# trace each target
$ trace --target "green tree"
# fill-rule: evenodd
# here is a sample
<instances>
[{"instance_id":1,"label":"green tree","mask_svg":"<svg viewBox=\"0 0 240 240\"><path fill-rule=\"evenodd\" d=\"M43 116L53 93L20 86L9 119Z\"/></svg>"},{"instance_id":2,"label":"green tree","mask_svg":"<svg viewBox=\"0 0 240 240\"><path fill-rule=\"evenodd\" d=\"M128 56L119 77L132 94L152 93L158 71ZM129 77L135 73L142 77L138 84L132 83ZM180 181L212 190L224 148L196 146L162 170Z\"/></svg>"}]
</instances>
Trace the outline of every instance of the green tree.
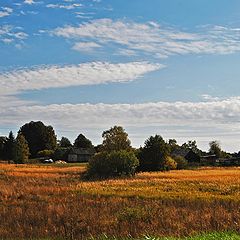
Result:
<instances>
[{"instance_id":1,"label":"green tree","mask_svg":"<svg viewBox=\"0 0 240 240\"><path fill-rule=\"evenodd\" d=\"M101 148L102 151L106 151L111 152L111 151L130 150L131 148L131 143L128 137L128 135L123 128L124 127L119 126L115 126L107 130L102 133L103 141Z\"/></svg>"},{"instance_id":2,"label":"green tree","mask_svg":"<svg viewBox=\"0 0 240 240\"><path fill-rule=\"evenodd\" d=\"M30 153L29 154L29 149L28 144L23 134L19 133L16 139L14 150L14 162L19 164L26 163L28 160Z\"/></svg>"},{"instance_id":3,"label":"green tree","mask_svg":"<svg viewBox=\"0 0 240 240\"><path fill-rule=\"evenodd\" d=\"M87 173L89 177L101 177L122 176L132 176L134 175L139 164L139 160L138 160L133 152L124 150L122 150L118 151L106 152L106 151L98 153L89 161L88 169Z\"/></svg>"},{"instance_id":4,"label":"green tree","mask_svg":"<svg viewBox=\"0 0 240 240\"><path fill-rule=\"evenodd\" d=\"M5 161L6 157L6 146L8 138L6 137L2 137L4 136L0 137L0 159L4 159Z\"/></svg>"},{"instance_id":5,"label":"green tree","mask_svg":"<svg viewBox=\"0 0 240 240\"><path fill-rule=\"evenodd\" d=\"M212 154L216 155L217 157L221 157L222 155L222 151L220 145L221 144L217 141L211 141L209 144L210 150L209 148L209 153Z\"/></svg>"},{"instance_id":6,"label":"green tree","mask_svg":"<svg viewBox=\"0 0 240 240\"><path fill-rule=\"evenodd\" d=\"M154 171L163 170L164 168L164 162L166 158L169 154L169 146L160 135L156 135L150 137L145 141L144 146L141 150L140 154L139 155L140 161L140 165L139 170L144 171Z\"/></svg>"},{"instance_id":7,"label":"green tree","mask_svg":"<svg viewBox=\"0 0 240 240\"><path fill-rule=\"evenodd\" d=\"M88 139L82 134L79 134L79 135L76 139L74 143L74 147L79 148L93 148L93 146L92 142Z\"/></svg>"},{"instance_id":8,"label":"green tree","mask_svg":"<svg viewBox=\"0 0 240 240\"><path fill-rule=\"evenodd\" d=\"M62 137L60 141L59 142L59 147L64 148L71 147L72 145L69 139L65 137Z\"/></svg>"},{"instance_id":9,"label":"green tree","mask_svg":"<svg viewBox=\"0 0 240 240\"><path fill-rule=\"evenodd\" d=\"M6 153L6 157L9 162L14 159L14 150L15 142L15 138L12 131L11 130L7 139L5 151Z\"/></svg>"},{"instance_id":10,"label":"green tree","mask_svg":"<svg viewBox=\"0 0 240 240\"><path fill-rule=\"evenodd\" d=\"M36 157L39 151L48 149L49 150L55 150L57 145L56 135L52 126L46 126L40 121L36 122L32 121L29 123L27 123L21 127L18 133L24 134L23 135L27 141L29 146L30 153L32 157Z\"/></svg>"}]
</instances>

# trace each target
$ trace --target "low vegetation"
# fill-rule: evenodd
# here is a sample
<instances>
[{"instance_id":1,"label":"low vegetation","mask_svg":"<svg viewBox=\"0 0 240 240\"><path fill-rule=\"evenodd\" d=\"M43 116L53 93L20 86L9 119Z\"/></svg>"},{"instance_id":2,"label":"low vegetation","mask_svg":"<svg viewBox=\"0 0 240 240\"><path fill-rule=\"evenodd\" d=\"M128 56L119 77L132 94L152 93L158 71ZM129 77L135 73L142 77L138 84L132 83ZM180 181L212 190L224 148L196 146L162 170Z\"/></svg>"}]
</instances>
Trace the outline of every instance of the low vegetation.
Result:
<instances>
[{"instance_id":1,"label":"low vegetation","mask_svg":"<svg viewBox=\"0 0 240 240\"><path fill-rule=\"evenodd\" d=\"M164 172L141 173L132 178L124 178L99 181L83 181L80 177L86 170L85 165L57 165L22 165L0 164L0 239L87 239L93 237L97 239L105 234L110 240L112 235L120 239L130 236L137 239L141 239L145 236L154 236L163 237L170 236L175 237L192 236L202 232L220 232L231 231L240 232L240 168L207 168L196 170L183 170ZM216 238L201 238L195 239L216 239ZM236 238L229 238L220 239L238 239Z\"/></svg>"}]
</instances>

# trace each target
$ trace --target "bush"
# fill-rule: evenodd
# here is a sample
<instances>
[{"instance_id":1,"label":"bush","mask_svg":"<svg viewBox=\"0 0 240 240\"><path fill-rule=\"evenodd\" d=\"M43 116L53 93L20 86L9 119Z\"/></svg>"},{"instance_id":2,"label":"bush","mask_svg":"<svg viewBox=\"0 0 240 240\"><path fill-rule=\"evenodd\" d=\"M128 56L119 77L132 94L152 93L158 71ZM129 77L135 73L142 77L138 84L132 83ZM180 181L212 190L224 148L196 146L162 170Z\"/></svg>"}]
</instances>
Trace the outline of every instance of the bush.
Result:
<instances>
[{"instance_id":1,"label":"bush","mask_svg":"<svg viewBox=\"0 0 240 240\"><path fill-rule=\"evenodd\" d=\"M120 151L114 151L110 153L104 152L97 153L89 162L87 173L89 177L95 176L96 177L104 177L125 176L132 176L134 175L139 164L138 160L133 152L127 152L126 150L122 150Z\"/></svg>"},{"instance_id":2,"label":"bush","mask_svg":"<svg viewBox=\"0 0 240 240\"><path fill-rule=\"evenodd\" d=\"M184 157L180 156L175 156L174 159L177 164L177 168L178 170L185 169L187 168L188 164L188 162Z\"/></svg>"},{"instance_id":3,"label":"bush","mask_svg":"<svg viewBox=\"0 0 240 240\"><path fill-rule=\"evenodd\" d=\"M39 151L37 154L38 157L52 157L54 153L54 152L55 151L51 150L46 149L46 150Z\"/></svg>"},{"instance_id":4,"label":"bush","mask_svg":"<svg viewBox=\"0 0 240 240\"><path fill-rule=\"evenodd\" d=\"M177 164L173 158L169 156L167 156L164 161L164 170L169 171L169 170L173 170L177 169Z\"/></svg>"},{"instance_id":5,"label":"bush","mask_svg":"<svg viewBox=\"0 0 240 240\"><path fill-rule=\"evenodd\" d=\"M62 160L67 161L68 159L68 154L71 149L71 147L66 148L60 147L56 149L53 155L53 159L56 160Z\"/></svg>"}]
</instances>

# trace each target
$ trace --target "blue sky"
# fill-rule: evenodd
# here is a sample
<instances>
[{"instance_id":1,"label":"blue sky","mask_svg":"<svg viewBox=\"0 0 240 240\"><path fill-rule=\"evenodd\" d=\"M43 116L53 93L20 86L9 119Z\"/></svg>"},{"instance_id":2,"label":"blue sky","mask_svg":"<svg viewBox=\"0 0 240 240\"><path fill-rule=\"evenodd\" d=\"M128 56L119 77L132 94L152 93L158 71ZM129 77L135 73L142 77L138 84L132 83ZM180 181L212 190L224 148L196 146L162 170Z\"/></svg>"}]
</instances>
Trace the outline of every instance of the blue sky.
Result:
<instances>
[{"instance_id":1,"label":"blue sky","mask_svg":"<svg viewBox=\"0 0 240 240\"><path fill-rule=\"evenodd\" d=\"M0 105L1 109L0 134L5 135L11 130L17 131L23 123L33 120L40 120L54 127L59 138L64 135L72 140L81 132L96 144L100 143L102 131L114 125L123 125L128 132L134 146L143 145L144 140L152 134L159 134L166 138L175 138L181 143L195 138L200 148L207 150L209 140L219 140L223 148L229 151L240 151L240 96L239 92L240 86L239 78L240 74L240 2L236 0L206 1L182 0L29 0L1 1L0 10Z\"/></svg>"}]
</instances>

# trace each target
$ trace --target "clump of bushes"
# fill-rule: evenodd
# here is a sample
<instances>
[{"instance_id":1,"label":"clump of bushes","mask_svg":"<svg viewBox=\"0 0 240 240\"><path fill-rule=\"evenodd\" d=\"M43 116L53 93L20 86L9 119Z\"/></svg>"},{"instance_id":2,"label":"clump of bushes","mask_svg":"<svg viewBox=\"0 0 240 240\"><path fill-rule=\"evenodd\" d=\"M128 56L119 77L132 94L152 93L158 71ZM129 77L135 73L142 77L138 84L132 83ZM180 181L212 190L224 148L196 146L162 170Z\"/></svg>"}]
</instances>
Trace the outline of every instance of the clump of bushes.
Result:
<instances>
[{"instance_id":1,"label":"clump of bushes","mask_svg":"<svg viewBox=\"0 0 240 240\"><path fill-rule=\"evenodd\" d=\"M188 165L188 162L184 157L180 156L175 156L174 159L177 164L177 169L179 170L183 169L187 169Z\"/></svg>"},{"instance_id":2,"label":"clump of bushes","mask_svg":"<svg viewBox=\"0 0 240 240\"><path fill-rule=\"evenodd\" d=\"M165 159L163 165L163 169L166 171L173 170L177 169L177 164L176 162L172 157L169 156L165 157Z\"/></svg>"},{"instance_id":3,"label":"clump of bushes","mask_svg":"<svg viewBox=\"0 0 240 240\"><path fill-rule=\"evenodd\" d=\"M45 158L52 157L54 153L54 151L52 150L44 149L46 150L42 150L37 153L37 156L40 157Z\"/></svg>"},{"instance_id":4,"label":"clump of bushes","mask_svg":"<svg viewBox=\"0 0 240 240\"><path fill-rule=\"evenodd\" d=\"M108 177L127 176L131 176L135 175L136 169L139 165L139 162L137 158L133 152L129 152L125 150L119 150L121 151L103 152L97 153L89 162L88 168L87 171L87 176L90 177L97 177L104 178Z\"/></svg>"}]
</instances>

